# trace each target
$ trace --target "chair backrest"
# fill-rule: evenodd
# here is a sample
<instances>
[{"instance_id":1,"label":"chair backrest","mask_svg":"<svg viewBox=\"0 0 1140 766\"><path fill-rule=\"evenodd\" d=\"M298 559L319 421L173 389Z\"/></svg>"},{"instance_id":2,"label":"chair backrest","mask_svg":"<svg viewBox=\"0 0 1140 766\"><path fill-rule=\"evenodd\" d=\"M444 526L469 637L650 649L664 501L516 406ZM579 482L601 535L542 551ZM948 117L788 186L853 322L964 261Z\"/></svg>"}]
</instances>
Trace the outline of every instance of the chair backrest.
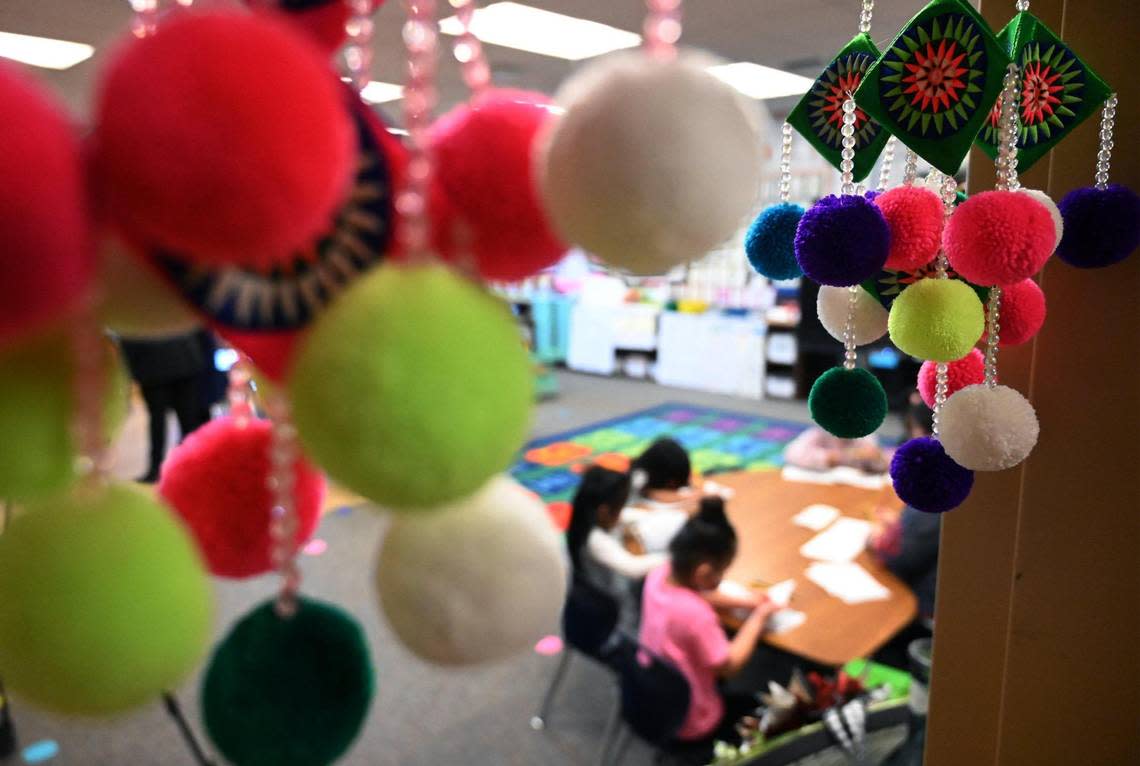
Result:
<instances>
[{"instance_id":1,"label":"chair backrest","mask_svg":"<svg viewBox=\"0 0 1140 766\"><path fill-rule=\"evenodd\" d=\"M672 663L641 648L632 654L629 660L623 664L621 676L621 708L622 716L629 728L638 736L654 745L663 745L672 741L687 716L691 694L688 682L684 676Z\"/></svg>"},{"instance_id":2,"label":"chair backrest","mask_svg":"<svg viewBox=\"0 0 1140 766\"><path fill-rule=\"evenodd\" d=\"M562 618L563 635L567 643L579 651L593 657L599 657L601 649L614 631L619 618L620 606L614 597L601 588L580 577L574 577L564 608Z\"/></svg>"}]
</instances>

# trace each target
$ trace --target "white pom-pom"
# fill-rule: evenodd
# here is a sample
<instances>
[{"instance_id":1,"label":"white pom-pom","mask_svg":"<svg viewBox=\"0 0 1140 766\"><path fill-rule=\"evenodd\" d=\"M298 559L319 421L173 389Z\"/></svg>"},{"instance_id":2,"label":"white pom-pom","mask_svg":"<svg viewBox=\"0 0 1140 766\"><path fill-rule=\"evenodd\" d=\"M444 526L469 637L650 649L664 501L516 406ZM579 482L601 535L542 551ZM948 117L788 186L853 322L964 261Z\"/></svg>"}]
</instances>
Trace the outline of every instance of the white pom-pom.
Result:
<instances>
[{"instance_id":1,"label":"white pom-pom","mask_svg":"<svg viewBox=\"0 0 1140 766\"><path fill-rule=\"evenodd\" d=\"M869 344L883 337L888 328L888 312L882 304L867 291L859 288L855 308L853 329L857 346ZM843 342L849 303L849 292L846 287L820 286L817 302L817 311L820 322L826 331L838 341Z\"/></svg>"},{"instance_id":2,"label":"white pom-pom","mask_svg":"<svg viewBox=\"0 0 1140 766\"><path fill-rule=\"evenodd\" d=\"M940 412L940 438L947 454L961 466L977 471L999 471L1015 466L1027 457L1038 441L1039 425L1033 406L1015 389L1000 385L990 388L981 383L962 388L947 399Z\"/></svg>"},{"instance_id":3,"label":"white pom-pom","mask_svg":"<svg viewBox=\"0 0 1140 766\"><path fill-rule=\"evenodd\" d=\"M421 658L441 665L464 665L500 659L525 650L545 634L556 632L566 591L567 571L561 542L543 503L529 491L505 476L495 477L471 498L430 511L395 516L382 544L375 573L381 608L401 642Z\"/></svg>"},{"instance_id":4,"label":"white pom-pom","mask_svg":"<svg viewBox=\"0 0 1140 766\"><path fill-rule=\"evenodd\" d=\"M1063 219L1057 204L1043 191L1035 189L1020 188L1019 192L1026 194L1042 204L1048 210L1053 221L1056 238L1056 244L1059 245L1063 234Z\"/></svg>"},{"instance_id":5,"label":"white pom-pom","mask_svg":"<svg viewBox=\"0 0 1140 766\"><path fill-rule=\"evenodd\" d=\"M706 71L715 60L703 54L685 53L670 61L655 60L640 52L621 52L587 66L563 85L555 99L566 110L538 143L536 159L540 186L549 218L562 237L614 265L637 274L661 274L678 265L699 258L738 231L751 210L759 185L762 116L758 106Z\"/></svg>"}]
</instances>

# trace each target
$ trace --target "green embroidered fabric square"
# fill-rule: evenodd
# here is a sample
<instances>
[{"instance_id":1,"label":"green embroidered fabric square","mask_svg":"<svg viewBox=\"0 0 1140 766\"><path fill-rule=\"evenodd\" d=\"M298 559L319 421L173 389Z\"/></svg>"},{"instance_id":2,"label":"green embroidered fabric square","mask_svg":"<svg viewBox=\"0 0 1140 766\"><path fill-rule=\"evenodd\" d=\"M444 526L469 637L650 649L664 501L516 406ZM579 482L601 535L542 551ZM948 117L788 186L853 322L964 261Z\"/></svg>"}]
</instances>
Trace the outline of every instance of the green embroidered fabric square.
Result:
<instances>
[{"instance_id":1,"label":"green embroidered fabric square","mask_svg":"<svg viewBox=\"0 0 1140 766\"><path fill-rule=\"evenodd\" d=\"M978 134L1001 90L1004 73L1011 60L982 17L965 0L935 0L922 9L903 29L866 74L856 94L857 104L912 150L943 173L955 174Z\"/></svg>"},{"instance_id":2,"label":"green embroidered fabric square","mask_svg":"<svg viewBox=\"0 0 1140 766\"><path fill-rule=\"evenodd\" d=\"M889 310L895 299L908 286L923 279L937 277L937 267L933 262L913 272L884 269L877 274L861 283L861 287L879 301L883 307ZM951 268L947 272L948 278L966 282L978 295L984 305L988 300L989 288L976 285L965 280Z\"/></svg>"},{"instance_id":3,"label":"green embroidered fabric square","mask_svg":"<svg viewBox=\"0 0 1140 766\"><path fill-rule=\"evenodd\" d=\"M1019 172L1026 170L1055 146L1077 125L1096 112L1111 94L1111 88L1078 56L1043 23L1028 11L1016 15L998 35L998 39L1019 65L1023 77L1018 112L1019 120L1018 163ZM978 145L991 157L997 157L999 108L995 103L977 140Z\"/></svg>"},{"instance_id":4,"label":"green embroidered fabric square","mask_svg":"<svg viewBox=\"0 0 1140 766\"><path fill-rule=\"evenodd\" d=\"M839 170L841 162L842 140L842 106L848 91L854 91L859 85L868 69L881 54L868 35L860 33L840 51L789 115L788 121L824 158ZM857 109L855 127L855 149L853 177L856 182L864 179L871 171L889 136L879 123L872 119L861 109Z\"/></svg>"}]
</instances>

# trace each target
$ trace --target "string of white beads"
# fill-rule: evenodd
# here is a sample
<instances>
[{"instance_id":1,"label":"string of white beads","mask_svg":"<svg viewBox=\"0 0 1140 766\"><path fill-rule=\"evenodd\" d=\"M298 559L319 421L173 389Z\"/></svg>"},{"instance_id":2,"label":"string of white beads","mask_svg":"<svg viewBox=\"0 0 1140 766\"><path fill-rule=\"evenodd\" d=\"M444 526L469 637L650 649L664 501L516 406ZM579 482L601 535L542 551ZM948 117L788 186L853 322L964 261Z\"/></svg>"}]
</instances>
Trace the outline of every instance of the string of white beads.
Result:
<instances>
[{"instance_id":1,"label":"string of white beads","mask_svg":"<svg viewBox=\"0 0 1140 766\"><path fill-rule=\"evenodd\" d=\"M1095 184L1097 189L1104 190L1108 186L1111 156L1113 145L1113 135L1116 112L1118 105L1118 96L1114 92L1103 106L1102 119L1099 135L1099 147L1097 158Z\"/></svg>"},{"instance_id":2,"label":"string of white beads","mask_svg":"<svg viewBox=\"0 0 1140 766\"><path fill-rule=\"evenodd\" d=\"M792 126L786 122L782 126L782 139L780 169L779 192L780 201L785 203L790 201L791 183Z\"/></svg>"},{"instance_id":3,"label":"string of white beads","mask_svg":"<svg viewBox=\"0 0 1140 766\"><path fill-rule=\"evenodd\" d=\"M853 178L855 136L856 106L854 98L849 91L842 105L843 114L841 131L842 139L842 145L840 169L842 176L842 183L841 192L845 195L855 194L855 186Z\"/></svg>"}]
</instances>

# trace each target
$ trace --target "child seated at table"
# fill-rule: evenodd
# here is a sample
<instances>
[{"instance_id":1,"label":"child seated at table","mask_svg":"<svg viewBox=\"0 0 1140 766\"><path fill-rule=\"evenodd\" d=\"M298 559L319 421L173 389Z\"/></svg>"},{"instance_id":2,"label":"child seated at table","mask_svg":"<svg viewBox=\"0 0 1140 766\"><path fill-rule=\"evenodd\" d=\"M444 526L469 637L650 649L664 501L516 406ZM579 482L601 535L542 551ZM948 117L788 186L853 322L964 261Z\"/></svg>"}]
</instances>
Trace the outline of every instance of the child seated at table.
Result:
<instances>
[{"instance_id":1,"label":"child seated at table","mask_svg":"<svg viewBox=\"0 0 1140 766\"><path fill-rule=\"evenodd\" d=\"M566 537L569 554L575 574L616 595L620 595L619 582L614 575L634 580L640 579L667 560L663 553L635 553L629 549L638 547L623 539L619 520L630 493L630 478L628 474L614 471L595 465L585 471L572 502L572 515Z\"/></svg>"},{"instance_id":2,"label":"child seated at table","mask_svg":"<svg viewBox=\"0 0 1140 766\"><path fill-rule=\"evenodd\" d=\"M682 445L672 438L663 437L657 439L639 456L631 462L630 471L635 501L650 507L679 508L694 513L700 494L691 485L691 463L688 453Z\"/></svg>"},{"instance_id":3,"label":"child seated at table","mask_svg":"<svg viewBox=\"0 0 1140 766\"><path fill-rule=\"evenodd\" d=\"M873 435L857 439L845 439L834 436L815 425L801 433L786 446L783 457L785 465L815 471L822 471L845 466L857 468L868 473L879 474L885 472L888 466L888 457Z\"/></svg>"},{"instance_id":4,"label":"child seated at table","mask_svg":"<svg viewBox=\"0 0 1140 766\"><path fill-rule=\"evenodd\" d=\"M763 597L732 639L728 639L713 608L703 594L715 593L738 549L736 535L725 513L723 498L707 497L700 502L700 509L678 533L670 545L671 561L648 574L643 594L640 642L647 649L677 666L689 683L691 696L688 714L677 735L681 741L705 743L710 748L715 739L737 742L736 724L742 716L751 714L757 705L755 694L725 694L717 683L736 674L746 665L755 650L767 618L778 607Z\"/></svg>"}]
</instances>

